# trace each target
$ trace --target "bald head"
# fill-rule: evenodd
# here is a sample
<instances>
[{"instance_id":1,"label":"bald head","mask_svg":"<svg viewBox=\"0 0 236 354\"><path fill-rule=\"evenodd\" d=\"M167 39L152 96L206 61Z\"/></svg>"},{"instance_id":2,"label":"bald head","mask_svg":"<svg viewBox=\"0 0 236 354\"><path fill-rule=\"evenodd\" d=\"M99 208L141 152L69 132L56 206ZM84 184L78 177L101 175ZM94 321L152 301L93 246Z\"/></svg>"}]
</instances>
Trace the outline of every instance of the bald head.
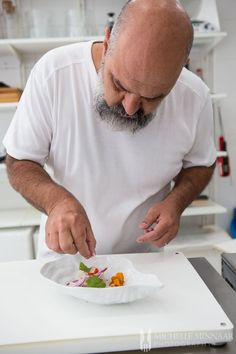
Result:
<instances>
[{"instance_id":1,"label":"bald head","mask_svg":"<svg viewBox=\"0 0 236 354\"><path fill-rule=\"evenodd\" d=\"M122 33L127 36L130 30L137 31L140 29L145 32L146 40L154 41L151 46L154 46L158 44L158 39L163 38L171 43L177 40L177 44L183 45L179 49L184 51L187 59L191 48L193 40L193 29L189 18L186 12L177 0L129 0L122 9L114 26L111 37L111 44L114 44Z\"/></svg>"},{"instance_id":2,"label":"bald head","mask_svg":"<svg viewBox=\"0 0 236 354\"><path fill-rule=\"evenodd\" d=\"M123 65L126 71L126 76L141 83L148 84L150 88L160 85L166 90L174 84L187 60L191 46L193 37L193 32L191 23L187 14L177 1L173 0L132 0L127 2L120 14L112 32L109 45L111 54L115 56L118 64L119 57L119 53L123 54L119 65Z\"/></svg>"}]
</instances>

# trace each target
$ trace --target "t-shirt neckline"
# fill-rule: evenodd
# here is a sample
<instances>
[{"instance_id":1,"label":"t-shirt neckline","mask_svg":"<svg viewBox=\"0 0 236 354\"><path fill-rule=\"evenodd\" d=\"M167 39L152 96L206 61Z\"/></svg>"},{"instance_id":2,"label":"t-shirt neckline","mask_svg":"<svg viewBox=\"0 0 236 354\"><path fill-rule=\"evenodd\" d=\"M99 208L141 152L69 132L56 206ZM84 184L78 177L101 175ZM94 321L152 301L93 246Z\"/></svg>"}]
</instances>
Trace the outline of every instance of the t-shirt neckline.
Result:
<instances>
[{"instance_id":1,"label":"t-shirt neckline","mask_svg":"<svg viewBox=\"0 0 236 354\"><path fill-rule=\"evenodd\" d=\"M98 43L100 42L95 40L93 41L89 41L88 44L88 48L89 60L89 64L91 68L93 74L97 79L98 74L96 70L95 64L93 60L92 51L92 47L94 43Z\"/></svg>"}]
</instances>

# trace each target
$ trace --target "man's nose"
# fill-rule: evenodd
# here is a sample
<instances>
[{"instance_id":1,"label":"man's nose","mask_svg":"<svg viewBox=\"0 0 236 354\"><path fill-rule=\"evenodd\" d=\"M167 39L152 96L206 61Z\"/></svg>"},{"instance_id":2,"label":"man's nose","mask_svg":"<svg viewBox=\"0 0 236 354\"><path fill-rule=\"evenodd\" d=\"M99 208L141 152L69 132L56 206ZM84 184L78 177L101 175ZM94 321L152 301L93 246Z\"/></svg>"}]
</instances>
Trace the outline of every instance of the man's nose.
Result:
<instances>
[{"instance_id":1,"label":"man's nose","mask_svg":"<svg viewBox=\"0 0 236 354\"><path fill-rule=\"evenodd\" d=\"M139 110L141 102L140 103L140 99L137 95L130 93L126 92L128 93L125 93L122 103L123 106L127 114L131 116L132 115L134 114Z\"/></svg>"}]
</instances>

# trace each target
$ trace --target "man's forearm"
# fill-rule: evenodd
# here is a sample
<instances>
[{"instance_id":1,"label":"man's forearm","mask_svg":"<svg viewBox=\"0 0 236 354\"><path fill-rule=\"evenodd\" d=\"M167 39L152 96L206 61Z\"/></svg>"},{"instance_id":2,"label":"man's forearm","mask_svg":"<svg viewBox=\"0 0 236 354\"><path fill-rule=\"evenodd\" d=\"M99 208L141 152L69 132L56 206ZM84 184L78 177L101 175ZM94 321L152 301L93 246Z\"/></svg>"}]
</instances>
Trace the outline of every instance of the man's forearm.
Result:
<instances>
[{"instance_id":1,"label":"man's forearm","mask_svg":"<svg viewBox=\"0 0 236 354\"><path fill-rule=\"evenodd\" d=\"M195 197L199 195L209 182L214 172L215 164L210 167L195 167L184 169L183 168L177 177L176 177L175 181L175 185L173 189L170 193L165 200L171 201L175 204L178 211L179 211L180 215L188 205L193 201Z\"/></svg>"},{"instance_id":2,"label":"man's forearm","mask_svg":"<svg viewBox=\"0 0 236 354\"><path fill-rule=\"evenodd\" d=\"M36 208L41 211L48 215L55 205L60 202L68 198L74 198L71 194L61 186L55 183L50 177L44 169L37 163L26 160L17 160L9 156L8 155L6 160L8 176L11 184L13 188L17 191L31 204Z\"/></svg>"}]
</instances>

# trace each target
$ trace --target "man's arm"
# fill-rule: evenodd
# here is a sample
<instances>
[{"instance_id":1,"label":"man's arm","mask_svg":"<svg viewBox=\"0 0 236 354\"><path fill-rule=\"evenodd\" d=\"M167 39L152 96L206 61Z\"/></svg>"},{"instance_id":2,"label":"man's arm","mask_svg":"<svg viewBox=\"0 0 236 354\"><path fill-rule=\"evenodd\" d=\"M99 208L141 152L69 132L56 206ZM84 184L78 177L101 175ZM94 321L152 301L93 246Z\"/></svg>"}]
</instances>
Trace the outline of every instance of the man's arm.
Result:
<instances>
[{"instance_id":1,"label":"man's arm","mask_svg":"<svg viewBox=\"0 0 236 354\"><path fill-rule=\"evenodd\" d=\"M137 240L137 242L150 242L158 247L162 247L170 242L176 235L178 231L181 215L185 208L193 201L195 197L199 195L209 182L214 172L215 164L210 167L194 167L183 169L181 171L175 179L175 185L173 189L163 201L156 204L151 208L150 208L143 221L139 226L144 232ZM155 223L154 227L151 226Z\"/></svg>"},{"instance_id":2,"label":"man's arm","mask_svg":"<svg viewBox=\"0 0 236 354\"><path fill-rule=\"evenodd\" d=\"M13 188L21 194L28 202L41 211L48 215L46 227L46 242L49 248L59 253L67 253L74 254L79 251L83 256L88 257L95 253L95 246L96 242L88 219L85 211L82 206L71 193L64 188L53 181L41 165L31 161L25 160L16 160L7 154L6 163L9 180Z\"/></svg>"},{"instance_id":3,"label":"man's arm","mask_svg":"<svg viewBox=\"0 0 236 354\"><path fill-rule=\"evenodd\" d=\"M166 199L172 199L176 201L179 210L181 214L184 210L202 191L207 185L210 181L213 174L215 167L215 163L210 167L194 167L190 168L182 169L175 179L175 185L172 191Z\"/></svg>"}]
</instances>

